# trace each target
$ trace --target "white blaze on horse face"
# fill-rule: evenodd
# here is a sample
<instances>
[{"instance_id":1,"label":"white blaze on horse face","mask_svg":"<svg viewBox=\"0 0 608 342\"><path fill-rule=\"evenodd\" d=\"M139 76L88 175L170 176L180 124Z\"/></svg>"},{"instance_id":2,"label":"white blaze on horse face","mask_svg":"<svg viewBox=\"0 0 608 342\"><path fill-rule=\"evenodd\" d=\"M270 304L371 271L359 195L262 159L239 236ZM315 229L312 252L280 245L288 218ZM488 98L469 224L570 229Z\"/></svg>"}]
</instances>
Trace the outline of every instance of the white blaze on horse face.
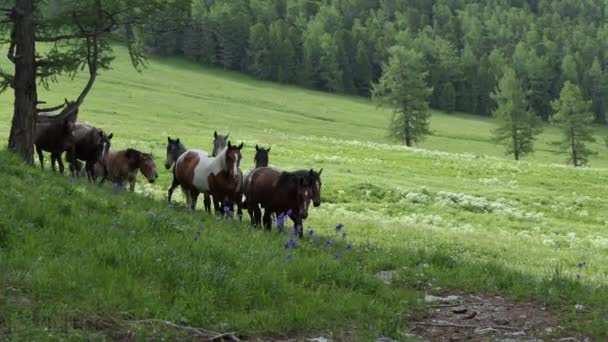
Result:
<instances>
[{"instance_id":1,"label":"white blaze on horse face","mask_svg":"<svg viewBox=\"0 0 608 342\"><path fill-rule=\"evenodd\" d=\"M105 160L106 146L106 145L105 141L102 145L102 149L101 158L102 161Z\"/></svg>"}]
</instances>

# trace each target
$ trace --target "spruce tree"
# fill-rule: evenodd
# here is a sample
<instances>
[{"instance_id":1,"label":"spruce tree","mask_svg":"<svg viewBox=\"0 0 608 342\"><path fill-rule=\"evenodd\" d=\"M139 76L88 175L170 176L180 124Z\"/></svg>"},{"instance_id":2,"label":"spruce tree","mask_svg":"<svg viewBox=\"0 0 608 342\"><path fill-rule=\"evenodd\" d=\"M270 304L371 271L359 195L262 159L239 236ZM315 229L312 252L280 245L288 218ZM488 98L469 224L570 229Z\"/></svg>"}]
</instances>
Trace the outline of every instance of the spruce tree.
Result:
<instances>
[{"instance_id":1,"label":"spruce tree","mask_svg":"<svg viewBox=\"0 0 608 342\"><path fill-rule=\"evenodd\" d=\"M400 139L408 146L421 141L430 133L429 124L429 98L432 93L432 88L428 87L427 82L428 72L425 68L425 64L421 53L413 50L409 50L402 46L395 46L390 49L389 61L384 67L383 75L378 83L372 84L372 96L379 106L387 106L392 107L393 113L390 124L390 135Z\"/></svg>"},{"instance_id":2,"label":"spruce tree","mask_svg":"<svg viewBox=\"0 0 608 342\"><path fill-rule=\"evenodd\" d=\"M516 160L533 151L533 144L536 137L541 131L540 122L539 118L533 113L526 108L526 98L520 82L517 78L514 70L507 67L500 81L496 90L492 95L492 99L497 103L497 109L493 112L499 122L499 127L493 132L497 143L505 145L506 149L506 154L512 154Z\"/></svg>"},{"instance_id":3,"label":"spruce tree","mask_svg":"<svg viewBox=\"0 0 608 342\"><path fill-rule=\"evenodd\" d=\"M562 152L569 154L568 162L572 163L574 167L583 166L588 163L588 157L596 154L587 147L587 143L595 142L593 135L592 124L594 120L594 116L591 112L591 101L584 100L582 93L579 87L566 80L562 90L559 99L553 101L551 104L555 112L554 118L557 125L561 128L563 135L563 140L557 143L560 147Z\"/></svg>"}]
</instances>

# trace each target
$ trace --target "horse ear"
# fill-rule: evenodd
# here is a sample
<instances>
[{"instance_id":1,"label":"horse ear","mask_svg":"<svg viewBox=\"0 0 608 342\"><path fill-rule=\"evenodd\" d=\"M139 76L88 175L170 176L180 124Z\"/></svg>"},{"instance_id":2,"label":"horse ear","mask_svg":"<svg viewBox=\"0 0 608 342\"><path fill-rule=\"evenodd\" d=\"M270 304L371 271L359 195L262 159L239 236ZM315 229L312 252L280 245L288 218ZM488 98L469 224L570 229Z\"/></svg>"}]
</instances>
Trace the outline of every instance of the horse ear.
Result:
<instances>
[{"instance_id":1,"label":"horse ear","mask_svg":"<svg viewBox=\"0 0 608 342\"><path fill-rule=\"evenodd\" d=\"M243 148L244 144L243 141L238 147L239 151L240 150Z\"/></svg>"},{"instance_id":2,"label":"horse ear","mask_svg":"<svg viewBox=\"0 0 608 342\"><path fill-rule=\"evenodd\" d=\"M228 138L230 135L230 133L229 133L225 135L225 139L229 139Z\"/></svg>"},{"instance_id":3,"label":"horse ear","mask_svg":"<svg viewBox=\"0 0 608 342\"><path fill-rule=\"evenodd\" d=\"M309 176L314 176L314 170L312 169L310 169L309 174Z\"/></svg>"},{"instance_id":4,"label":"horse ear","mask_svg":"<svg viewBox=\"0 0 608 342\"><path fill-rule=\"evenodd\" d=\"M172 140L169 136L168 139L168 143L172 143Z\"/></svg>"},{"instance_id":5,"label":"horse ear","mask_svg":"<svg viewBox=\"0 0 608 342\"><path fill-rule=\"evenodd\" d=\"M217 135L217 131L214 131L214 138L217 138L218 134Z\"/></svg>"},{"instance_id":6,"label":"horse ear","mask_svg":"<svg viewBox=\"0 0 608 342\"><path fill-rule=\"evenodd\" d=\"M267 152L270 152L271 148L271 145L267 150Z\"/></svg>"},{"instance_id":7,"label":"horse ear","mask_svg":"<svg viewBox=\"0 0 608 342\"><path fill-rule=\"evenodd\" d=\"M319 177L323 171L323 168L321 168L318 173Z\"/></svg>"},{"instance_id":8,"label":"horse ear","mask_svg":"<svg viewBox=\"0 0 608 342\"><path fill-rule=\"evenodd\" d=\"M174 141L178 144L180 144L180 139L178 138Z\"/></svg>"},{"instance_id":9,"label":"horse ear","mask_svg":"<svg viewBox=\"0 0 608 342\"><path fill-rule=\"evenodd\" d=\"M66 106L67 105L69 105L69 102L67 98L64 98Z\"/></svg>"},{"instance_id":10,"label":"horse ear","mask_svg":"<svg viewBox=\"0 0 608 342\"><path fill-rule=\"evenodd\" d=\"M255 146L256 151L259 151L259 148L257 144Z\"/></svg>"},{"instance_id":11,"label":"horse ear","mask_svg":"<svg viewBox=\"0 0 608 342\"><path fill-rule=\"evenodd\" d=\"M108 140L111 140L113 137L113 133L110 133L109 137L108 135Z\"/></svg>"}]
</instances>

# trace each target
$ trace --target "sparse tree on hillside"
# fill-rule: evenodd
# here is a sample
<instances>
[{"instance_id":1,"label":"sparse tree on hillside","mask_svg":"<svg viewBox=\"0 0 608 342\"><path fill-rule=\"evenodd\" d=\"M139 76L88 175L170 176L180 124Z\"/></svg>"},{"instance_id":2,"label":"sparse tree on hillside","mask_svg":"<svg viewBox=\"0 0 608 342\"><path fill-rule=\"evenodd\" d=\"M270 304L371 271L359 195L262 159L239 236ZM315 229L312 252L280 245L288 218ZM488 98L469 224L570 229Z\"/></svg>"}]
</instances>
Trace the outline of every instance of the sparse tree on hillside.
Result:
<instances>
[{"instance_id":1,"label":"sparse tree on hillside","mask_svg":"<svg viewBox=\"0 0 608 342\"><path fill-rule=\"evenodd\" d=\"M87 66L90 77L74 104L61 114L70 114L77 110L92 87L99 70L107 69L113 59L111 40L115 31L123 32L134 66L141 64L143 58L136 40L140 35L136 29L150 13L161 8L166 2L158 0L128 0L110 2L99 0L63 0L59 6L50 6L45 1L25 0L14 0L11 8L0 8L7 16L0 21L0 35L7 32L8 58L14 66L14 74L0 69L0 91L13 87L15 96L13 117L8 147L29 163L33 163L33 138L37 113L46 110L38 108L37 84L48 86L48 81L55 81L57 76L63 74L72 76ZM36 53L36 42L41 42L49 44L50 49L43 54ZM51 109L56 110L64 106L59 106Z\"/></svg>"},{"instance_id":2,"label":"sparse tree on hillside","mask_svg":"<svg viewBox=\"0 0 608 342\"><path fill-rule=\"evenodd\" d=\"M593 135L592 124L594 120L594 115L590 112L591 106L591 101L584 100L582 93L579 87L566 80L559 98L551 103L555 113L554 119L557 125L562 129L563 135L563 140L558 143L562 151L569 154L569 161L576 167L586 165L588 161L588 157L596 153L590 150L585 144L596 141Z\"/></svg>"},{"instance_id":3,"label":"sparse tree on hillside","mask_svg":"<svg viewBox=\"0 0 608 342\"><path fill-rule=\"evenodd\" d=\"M497 109L493 112L499 122L499 127L493 132L497 143L505 145L506 149L506 154L513 154L516 161L527 154L533 152L533 144L536 137L541 131L540 120L537 116L526 108L526 96L516 75L514 70L510 68L506 68L503 76L498 85L496 91L492 94L492 98L497 104Z\"/></svg>"},{"instance_id":4,"label":"sparse tree on hillside","mask_svg":"<svg viewBox=\"0 0 608 342\"><path fill-rule=\"evenodd\" d=\"M421 53L413 50L409 50L402 46L396 46L390 49L389 63L385 65L383 75L379 82L372 85L372 96L379 106L388 106L393 108L393 113L390 124L390 132L392 136L403 140L406 146L410 146L414 143L421 141L430 133L428 120L430 116L429 107L429 98L432 93L432 88L428 87L427 82L428 72L425 68L425 64Z\"/></svg>"}]
</instances>

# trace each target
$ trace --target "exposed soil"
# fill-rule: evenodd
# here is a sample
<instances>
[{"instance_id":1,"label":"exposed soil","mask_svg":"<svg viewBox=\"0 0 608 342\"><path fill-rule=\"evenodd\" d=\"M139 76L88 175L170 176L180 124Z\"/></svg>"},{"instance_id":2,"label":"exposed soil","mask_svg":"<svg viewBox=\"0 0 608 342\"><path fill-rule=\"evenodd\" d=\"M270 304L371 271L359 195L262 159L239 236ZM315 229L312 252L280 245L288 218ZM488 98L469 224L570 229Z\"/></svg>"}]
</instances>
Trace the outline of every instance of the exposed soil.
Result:
<instances>
[{"instance_id":1,"label":"exposed soil","mask_svg":"<svg viewBox=\"0 0 608 342\"><path fill-rule=\"evenodd\" d=\"M565 332L559 325L559 317L550 314L544 306L532 303L513 302L499 296L495 296L475 294L458 294L445 297L426 296L425 301L430 309L430 313L425 317L420 317L410 322L410 337L415 340L428 341L500 341L504 342L527 341L559 341L564 342L591 341Z\"/></svg>"}]
</instances>

